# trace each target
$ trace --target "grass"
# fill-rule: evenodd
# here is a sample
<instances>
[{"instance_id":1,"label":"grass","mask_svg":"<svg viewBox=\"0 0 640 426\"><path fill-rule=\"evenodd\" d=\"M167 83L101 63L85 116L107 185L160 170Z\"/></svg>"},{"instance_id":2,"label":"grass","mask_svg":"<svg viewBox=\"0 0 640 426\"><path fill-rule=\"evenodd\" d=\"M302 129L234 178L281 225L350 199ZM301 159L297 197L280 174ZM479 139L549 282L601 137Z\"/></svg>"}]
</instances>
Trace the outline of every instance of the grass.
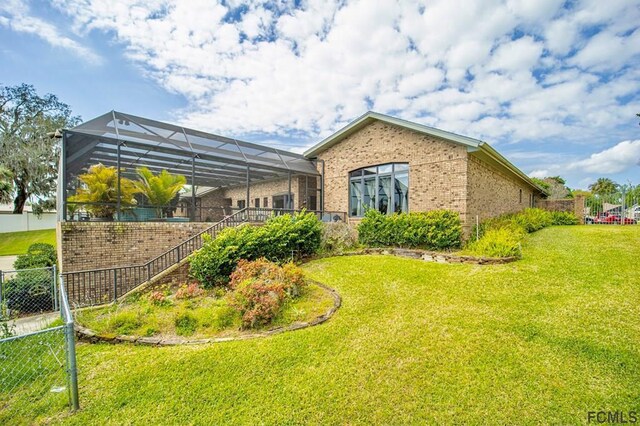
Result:
<instances>
[{"instance_id":1,"label":"grass","mask_svg":"<svg viewBox=\"0 0 640 426\"><path fill-rule=\"evenodd\" d=\"M169 290L168 303L160 306L149 301L148 294L135 293L122 303L102 308L85 310L77 313L76 318L79 323L102 335L108 336L125 335L164 337L183 336L196 339L203 338L236 336L253 333L255 330L240 331L241 321L240 314L229 306L224 296L216 297L216 290L210 290L202 296L190 299L177 299L172 295L176 292ZM333 304L333 299L327 291L314 284L310 284L302 290L300 296L285 303L282 309L270 325L262 328L266 329L287 325L295 322L310 321L328 311Z\"/></svg>"},{"instance_id":2,"label":"grass","mask_svg":"<svg viewBox=\"0 0 640 426\"><path fill-rule=\"evenodd\" d=\"M344 301L336 315L323 325L262 339L211 345L156 348L129 345L79 344L81 411L73 415L54 413L40 420L73 424L119 424L125 419L132 424L298 424L482 424L585 424L588 410L640 410L640 301L637 262L640 257L640 227L573 226L548 228L529 236L523 251L523 259L513 264L489 266L436 264L411 259L380 256L337 257L318 260L304 266L308 276L336 287ZM0 424L7 420L0 411Z\"/></svg>"},{"instance_id":3,"label":"grass","mask_svg":"<svg viewBox=\"0 0 640 426\"><path fill-rule=\"evenodd\" d=\"M25 254L30 245L36 243L47 243L56 246L56 234L55 229L50 229L46 230L28 231L4 233L0 233L0 256Z\"/></svg>"}]
</instances>

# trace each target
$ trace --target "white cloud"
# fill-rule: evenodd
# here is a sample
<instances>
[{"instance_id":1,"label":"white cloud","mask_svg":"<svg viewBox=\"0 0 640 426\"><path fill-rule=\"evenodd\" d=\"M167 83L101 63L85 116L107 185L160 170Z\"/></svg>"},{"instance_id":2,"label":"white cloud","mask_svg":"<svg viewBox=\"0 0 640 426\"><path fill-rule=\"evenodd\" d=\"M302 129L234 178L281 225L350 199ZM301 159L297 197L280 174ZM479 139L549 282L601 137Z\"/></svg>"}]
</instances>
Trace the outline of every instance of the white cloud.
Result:
<instances>
[{"instance_id":1,"label":"white cloud","mask_svg":"<svg viewBox=\"0 0 640 426\"><path fill-rule=\"evenodd\" d=\"M545 169L539 169L531 171L528 175L531 177L538 178L543 178L549 176L550 176L550 174L549 170Z\"/></svg>"},{"instance_id":2,"label":"white cloud","mask_svg":"<svg viewBox=\"0 0 640 426\"><path fill-rule=\"evenodd\" d=\"M80 43L60 33L56 26L44 20L31 15L29 6L24 0L5 0L0 6L0 25L9 28L14 31L33 35L40 38L52 46L67 50L82 58L92 64L100 64L103 62L101 57Z\"/></svg>"},{"instance_id":3,"label":"white cloud","mask_svg":"<svg viewBox=\"0 0 640 426\"><path fill-rule=\"evenodd\" d=\"M42 21L51 27L40 36L81 55L87 52L78 41L85 35L98 33L123 47L125 56L165 89L184 96L189 106L174 113L177 120L189 126L220 133L241 135L258 132L271 140L282 135L305 135L307 140L316 141L371 108L499 144L555 140L578 146L587 156L589 147L607 146L616 141L635 138L627 128L636 130L633 103L640 97L640 11L635 0L565 2L561 0L487 0L472 2L445 0L376 0L374 8L369 0L309 0L301 3L249 1L110 0L52 0L52 4L69 17L64 26ZM0 24L23 32L8 17L34 18L21 0L0 4ZM559 173L551 158L540 159L528 169ZM565 158L555 163L570 164L571 159ZM60 29L75 33L73 39ZM23 5L19 10L6 4Z\"/></svg>"},{"instance_id":4,"label":"white cloud","mask_svg":"<svg viewBox=\"0 0 640 426\"><path fill-rule=\"evenodd\" d=\"M590 173L613 174L622 172L634 167L640 168L640 140L627 141L623 141L608 149L593 154L588 158L571 163L568 167L571 169L579 169Z\"/></svg>"}]
</instances>

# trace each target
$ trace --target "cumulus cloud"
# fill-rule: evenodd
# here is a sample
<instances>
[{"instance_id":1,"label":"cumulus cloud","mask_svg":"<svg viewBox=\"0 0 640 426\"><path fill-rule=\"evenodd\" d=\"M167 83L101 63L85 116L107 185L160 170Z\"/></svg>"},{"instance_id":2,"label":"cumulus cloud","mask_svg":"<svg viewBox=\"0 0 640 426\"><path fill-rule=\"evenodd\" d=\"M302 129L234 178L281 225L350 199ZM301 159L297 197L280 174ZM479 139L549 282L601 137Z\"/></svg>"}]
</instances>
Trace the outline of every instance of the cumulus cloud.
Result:
<instances>
[{"instance_id":1,"label":"cumulus cloud","mask_svg":"<svg viewBox=\"0 0 640 426\"><path fill-rule=\"evenodd\" d=\"M613 174L625 171L633 167L640 168L640 140L629 140L623 141L608 149L593 154L588 158L574 162L568 165L570 169L579 169L590 173Z\"/></svg>"},{"instance_id":2,"label":"cumulus cloud","mask_svg":"<svg viewBox=\"0 0 640 426\"><path fill-rule=\"evenodd\" d=\"M6 0L0 4L0 26L5 27L17 32L29 34L40 38L53 47L61 48L69 51L82 58L92 64L100 64L103 62L101 57L77 41L60 33L56 26L42 19L32 16L29 5L23 1L19 0Z\"/></svg>"},{"instance_id":3,"label":"cumulus cloud","mask_svg":"<svg viewBox=\"0 0 640 426\"><path fill-rule=\"evenodd\" d=\"M188 107L173 113L177 121L192 127L233 135L261 134L270 140L293 135L308 142L323 137L370 109L487 140L496 144L539 143L551 140L579 146L581 150L634 138L622 126L630 126L636 111L630 107L640 94L640 11L635 0L583 0L575 3L561 0L486 0L471 2L444 0L377 0L374 5L368 0L249 1L173 0L52 0L52 5L68 18L63 27L40 21L37 34L52 43L81 55L92 53L76 41L86 35L98 33L123 47L124 55L165 90L185 96ZM33 16L24 0L11 0L0 5L0 24L25 33ZM542 164L529 167L534 170L556 172L555 166Z\"/></svg>"}]
</instances>

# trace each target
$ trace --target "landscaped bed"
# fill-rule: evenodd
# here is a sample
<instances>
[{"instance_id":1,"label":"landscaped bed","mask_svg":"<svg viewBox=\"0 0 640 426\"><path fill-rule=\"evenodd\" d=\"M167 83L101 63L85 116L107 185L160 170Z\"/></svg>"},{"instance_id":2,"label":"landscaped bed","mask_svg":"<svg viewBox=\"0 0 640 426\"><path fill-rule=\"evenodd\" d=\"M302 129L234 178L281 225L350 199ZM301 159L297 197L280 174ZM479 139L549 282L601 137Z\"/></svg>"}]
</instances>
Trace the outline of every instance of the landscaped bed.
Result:
<instances>
[{"instance_id":1,"label":"landscaped bed","mask_svg":"<svg viewBox=\"0 0 640 426\"><path fill-rule=\"evenodd\" d=\"M312 324L317 319L324 316L334 308L336 301L330 289L313 282L307 281L296 298L287 297L272 319L264 324L258 323L251 327L243 323L242 315L232 304L231 293L220 288L204 289L196 283L170 287L165 286L151 291L134 293L117 304L79 311L76 315L77 322L83 328L89 330L97 336L85 335L95 340L110 340L123 335L122 341L137 341L152 344L163 342L174 344L202 341L219 338L241 338L266 334L271 331ZM138 339L148 337L153 339Z\"/></svg>"},{"instance_id":2,"label":"landscaped bed","mask_svg":"<svg viewBox=\"0 0 640 426\"><path fill-rule=\"evenodd\" d=\"M449 265L389 256L350 256L319 259L303 266L305 276L331 285L344 299L338 314L322 325L266 338L212 345L153 347L132 345L78 344L81 411L72 415L50 407L16 417L14 406L31 403L25 394L0 394L10 404L0 410L0 425L17 423L118 424L129 419L136 424L345 424L584 424L590 411L606 410L637 411L640 394L640 342L637 263L640 253L640 227L565 226L548 228L530 235L524 246L522 259L510 264L485 266L463 264Z\"/></svg>"}]
</instances>

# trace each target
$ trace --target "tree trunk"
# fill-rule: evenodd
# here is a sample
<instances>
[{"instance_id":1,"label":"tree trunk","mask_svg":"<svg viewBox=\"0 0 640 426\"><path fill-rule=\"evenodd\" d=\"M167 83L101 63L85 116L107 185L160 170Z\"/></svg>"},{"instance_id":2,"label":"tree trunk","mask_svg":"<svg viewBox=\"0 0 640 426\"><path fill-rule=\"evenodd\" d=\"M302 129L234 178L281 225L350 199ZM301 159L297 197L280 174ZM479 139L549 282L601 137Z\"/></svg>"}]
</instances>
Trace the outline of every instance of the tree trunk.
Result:
<instances>
[{"instance_id":1,"label":"tree trunk","mask_svg":"<svg viewBox=\"0 0 640 426\"><path fill-rule=\"evenodd\" d=\"M16 196L14 200L14 207L13 214L22 214L23 212L24 206L28 198L28 194L25 186L20 183L16 183Z\"/></svg>"}]
</instances>

